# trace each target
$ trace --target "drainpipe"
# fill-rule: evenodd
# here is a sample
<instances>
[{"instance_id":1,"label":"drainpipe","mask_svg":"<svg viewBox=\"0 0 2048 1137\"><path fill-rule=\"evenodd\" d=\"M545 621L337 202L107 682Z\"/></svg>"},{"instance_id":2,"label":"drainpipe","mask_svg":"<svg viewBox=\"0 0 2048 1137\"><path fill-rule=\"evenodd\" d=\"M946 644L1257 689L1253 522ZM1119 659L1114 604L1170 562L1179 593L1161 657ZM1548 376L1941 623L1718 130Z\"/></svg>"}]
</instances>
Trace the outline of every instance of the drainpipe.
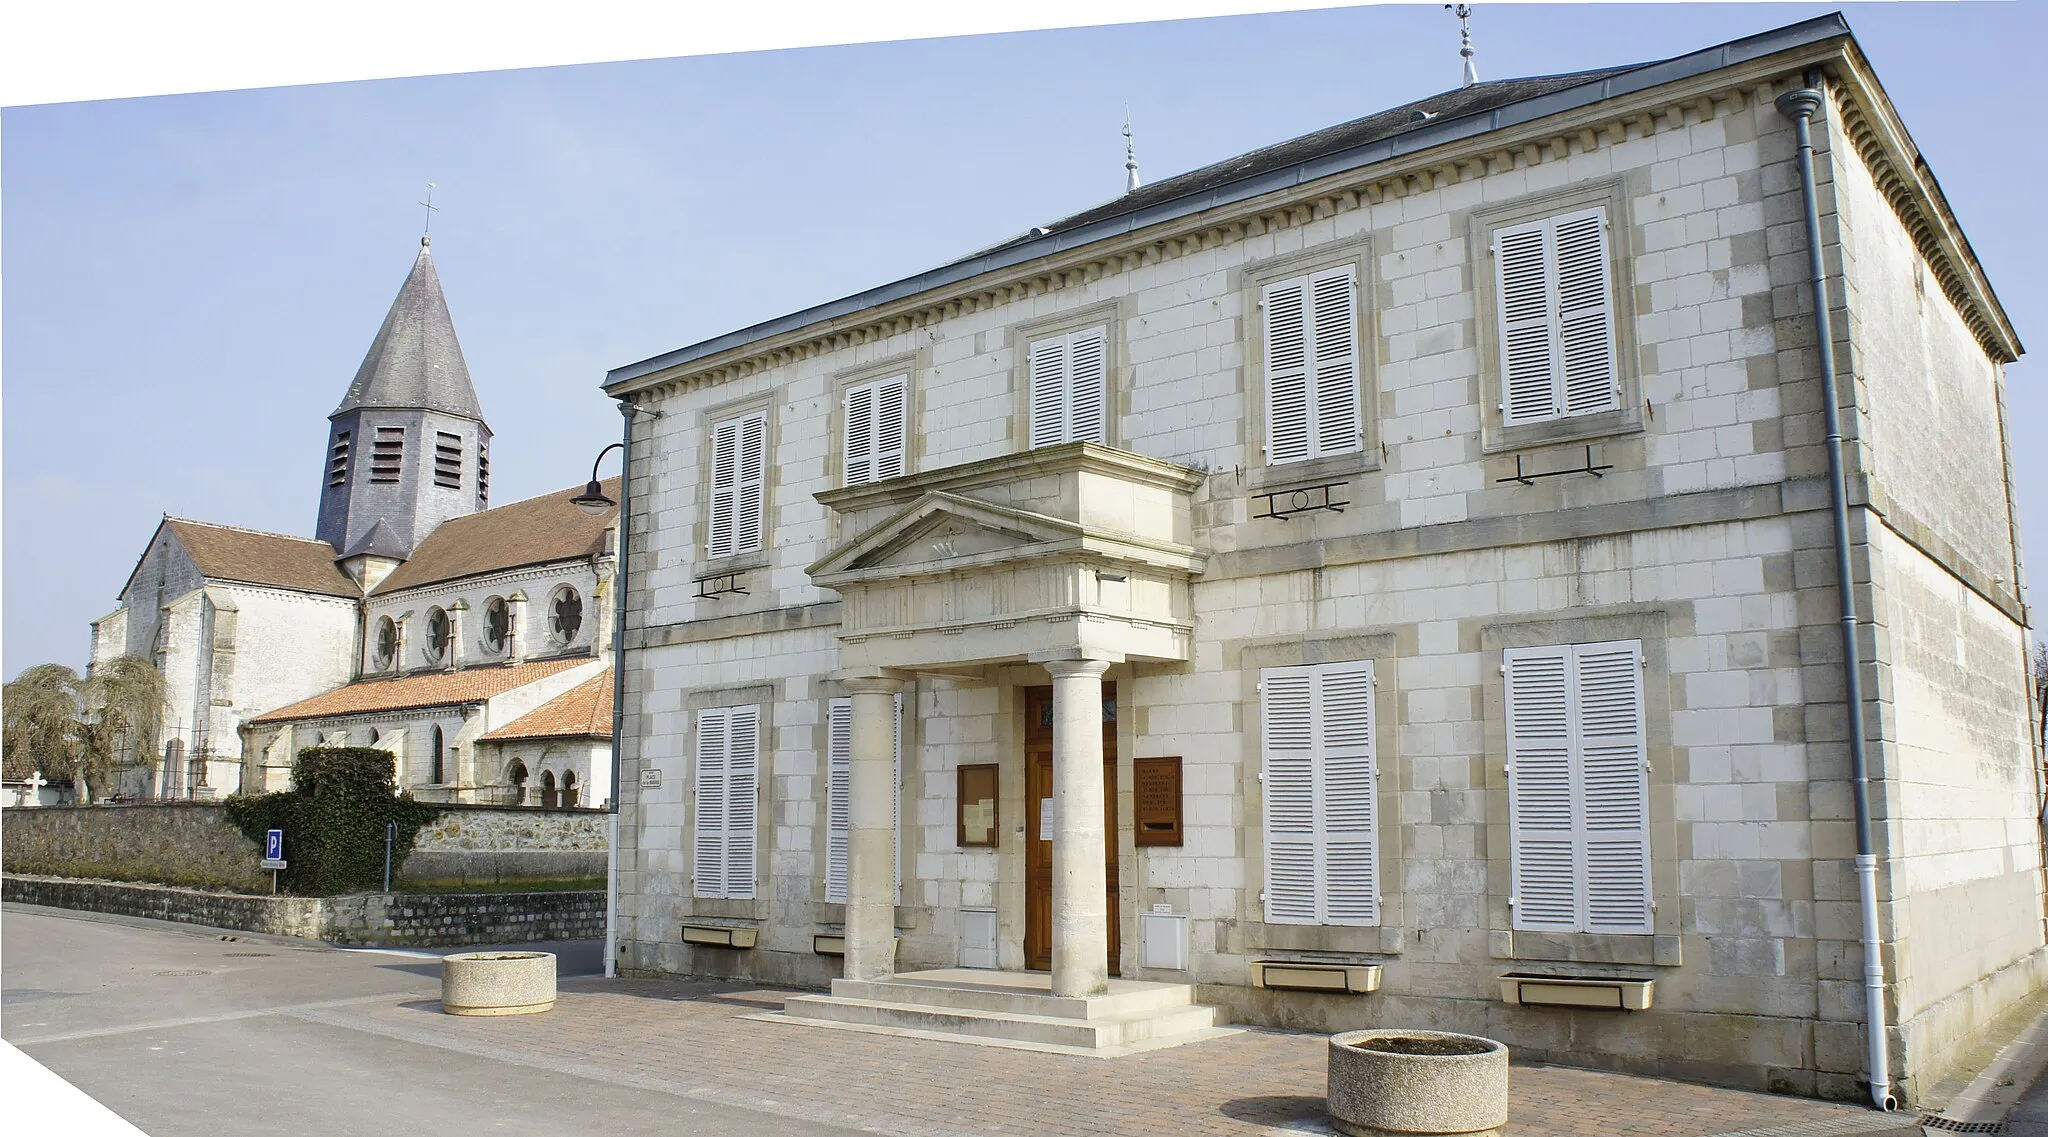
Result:
<instances>
[{"instance_id":1,"label":"drainpipe","mask_svg":"<svg viewBox=\"0 0 2048 1137\"><path fill-rule=\"evenodd\" d=\"M1806 87L1781 95L1775 104L1795 125L1816 341L1822 386L1843 655L1844 697L1851 763L1866 1011L1867 1060L1871 1101L1878 1110L1895 1110L1898 1104L1890 1091L1884 988L1868 778L1850 532L1835 359L1814 172L1811 124L1824 105L1818 70L1805 74Z\"/></svg>"},{"instance_id":2,"label":"drainpipe","mask_svg":"<svg viewBox=\"0 0 2048 1137\"><path fill-rule=\"evenodd\" d=\"M618 403L622 416L620 493L617 514L614 586L615 607L612 637L613 700L610 788L608 794L608 855L605 960L605 977L616 978L618 949L619 824L621 785L621 758L624 718L624 668L625 632L628 607L630 508L630 465L632 453L632 426L636 412L659 418L659 410L644 410L623 398Z\"/></svg>"}]
</instances>

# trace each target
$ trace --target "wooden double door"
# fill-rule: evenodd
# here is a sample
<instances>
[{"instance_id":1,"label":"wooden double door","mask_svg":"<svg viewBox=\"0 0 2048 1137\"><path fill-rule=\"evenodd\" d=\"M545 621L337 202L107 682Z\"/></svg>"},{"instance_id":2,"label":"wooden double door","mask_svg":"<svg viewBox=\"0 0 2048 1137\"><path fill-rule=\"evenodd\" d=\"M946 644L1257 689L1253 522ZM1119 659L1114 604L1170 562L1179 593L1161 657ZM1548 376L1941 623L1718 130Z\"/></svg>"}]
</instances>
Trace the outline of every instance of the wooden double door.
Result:
<instances>
[{"instance_id":1,"label":"wooden double door","mask_svg":"<svg viewBox=\"0 0 2048 1137\"><path fill-rule=\"evenodd\" d=\"M1053 786L1052 687L1039 687L1026 690L1025 766L1026 770L1026 910L1025 959L1028 969L1047 970L1051 968L1053 849L1051 838ZM1104 683L1102 717L1103 782L1108 968L1111 975L1119 974L1120 936L1117 800L1116 693L1114 683Z\"/></svg>"}]
</instances>

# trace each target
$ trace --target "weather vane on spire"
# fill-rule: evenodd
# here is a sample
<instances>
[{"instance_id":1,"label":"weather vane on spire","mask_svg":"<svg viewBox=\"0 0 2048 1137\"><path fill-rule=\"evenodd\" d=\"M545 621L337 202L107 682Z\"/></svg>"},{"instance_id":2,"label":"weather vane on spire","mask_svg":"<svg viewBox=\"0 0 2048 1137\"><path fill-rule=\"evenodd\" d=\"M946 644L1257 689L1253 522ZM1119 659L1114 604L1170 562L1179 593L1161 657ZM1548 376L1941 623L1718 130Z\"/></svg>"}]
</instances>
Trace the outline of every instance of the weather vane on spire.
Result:
<instances>
[{"instance_id":1,"label":"weather vane on spire","mask_svg":"<svg viewBox=\"0 0 2048 1137\"><path fill-rule=\"evenodd\" d=\"M436 187L436 183L430 181L426 183L427 187L426 199L417 203L422 206L428 211L423 229L422 246L430 244L431 216L439 208L432 204L433 191Z\"/></svg>"},{"instance_id":2,"label":"weather vane on spire","mask_svg":"<svg viewBox=\"0 0 2048 1137\"><path fill-rule=\"evenodd\" d=\"M1469 27L1469 20L1472 10L1471 5L1462 3L1452 4L1447 2L1443 8L1453 11L1460 21L1461 29L1461 45L1460 52L1463 62L1462 87L1474 86L1479 81Z\"/></svg>"},{"instance_id":3,"label":"weather vane on spire","mask_svg":"<svg viewBox=\"0 0 2048 1137\"><path fill-rule=\"evenodd\" d=\"M1126 149L1127 193L1137 190L1141 184L1138 164L1135 154L1135 145L1129 108L1127 104L1122 133L1126 140Z\"/></svg>"}]
</instances>

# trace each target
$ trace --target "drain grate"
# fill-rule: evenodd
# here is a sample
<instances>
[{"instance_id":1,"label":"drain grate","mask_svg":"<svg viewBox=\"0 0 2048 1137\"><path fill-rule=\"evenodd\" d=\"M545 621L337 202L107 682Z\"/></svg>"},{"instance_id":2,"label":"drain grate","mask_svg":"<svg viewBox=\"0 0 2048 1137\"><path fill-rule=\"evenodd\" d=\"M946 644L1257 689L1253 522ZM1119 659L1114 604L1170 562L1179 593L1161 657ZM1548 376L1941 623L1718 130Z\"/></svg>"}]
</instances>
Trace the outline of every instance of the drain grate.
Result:
<instances>
[{"instance_id":1,"label":"drain grate","mask_svg":"<svg viewBox=\"0 0 2048 1137\"><path fill-rule=\"evenodd\" d=\"M264 958L273 957L275 953L261 952L230 952L223 953L224 957L233 958Z\"/></svg>"},{"instance_id":2,"label":"drain grate","mask_svg":"<svg viewBox=\"0 0 2048 1137\"><path fill-rule=\"evenodd\" d=\"M2003 1134L2006 1130L2005 1121L1978 1122L1962 1121L1942 1117L1936 1114L1930 1114L1919 1117L1919 1123L1924 1129L1947 1133L1982 1134Z\"/></svg>"},{"instance_id":3,"label":"drain grate","mask_svg":"<svg viewBox=\"0 0 2048 1137\"><path fill-rule=\"evenodd\" d=\"M193 977L211 974L211 972L201 969L173 969L157 971L156 975L160 977Z\"/></svg>"}]
</instances>

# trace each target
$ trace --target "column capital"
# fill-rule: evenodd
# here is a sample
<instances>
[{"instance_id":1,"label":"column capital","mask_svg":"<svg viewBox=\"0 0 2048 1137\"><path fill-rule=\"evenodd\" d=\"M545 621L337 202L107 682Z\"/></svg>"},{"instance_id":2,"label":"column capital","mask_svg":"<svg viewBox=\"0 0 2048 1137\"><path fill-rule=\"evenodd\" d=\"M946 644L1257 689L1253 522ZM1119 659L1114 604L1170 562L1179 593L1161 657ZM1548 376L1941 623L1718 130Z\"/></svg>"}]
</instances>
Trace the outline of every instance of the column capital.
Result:
<instances>
[{"instance_id":1,"label":"column capital","mask_svg":"<svg viewBox=\"0 0 2048 1137\"><path fill-rule=\"evenodd\" d=\"M1038 661L1051 675L1055 680L1071 678L1099 679L1114 662L1109 660L1081 658Z\"/></svg>"},{"instance_id":2,"label":"column capital","mask_svg":"<svg viewBox=\"0 0 2048 1137\"><path fill-rule=\"evenodd\" d=\"M862 694L879 694L894 695L902 690L909 676L897 671L884 669L860 669L836 672L828 677L837 680L847 695Z\"/></svg>"}]
</instances>

